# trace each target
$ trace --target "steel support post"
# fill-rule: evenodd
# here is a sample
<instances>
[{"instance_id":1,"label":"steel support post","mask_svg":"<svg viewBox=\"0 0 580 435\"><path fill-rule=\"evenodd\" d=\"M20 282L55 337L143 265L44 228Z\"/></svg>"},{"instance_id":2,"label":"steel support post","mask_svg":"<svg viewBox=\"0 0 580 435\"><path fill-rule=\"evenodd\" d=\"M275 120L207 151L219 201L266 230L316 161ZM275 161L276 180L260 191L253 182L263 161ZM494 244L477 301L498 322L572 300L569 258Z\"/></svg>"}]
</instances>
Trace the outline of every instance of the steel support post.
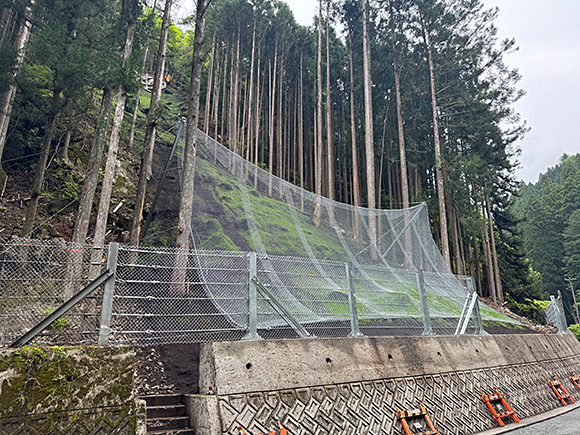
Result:
<instances>
[{"instance_id":1,"label":"steel support post","mask_svg":"<svg viewBox=\"0 0 580 435\"><path fill-rule=\"evenodd\" d=\"M104 286L103 293L101 316L98 341L98 345L107 345L109 341L111 319L112 317L112 311L114 295L114 290L118 257L119 243L111 243L108 248L107 265L107 269L112 272L111 278L106 281Z\"/></svg>"},{"instance_id":2,"label":"steel support post","mask_svg":"<svg viewBox=\"0 0 580 435\"><path fill-rule=\"evenodd\" d=\"M471 276L468 282L468 287L471 291L473 296L475 299L475 304L473 313L475 326L475 335L487 335L487 332L484 330L482 320L480 309L480 306L477 294L477 290L475 284L474 278Z\"/></svg>"},{"instance_id":3,"label":"steel support post","mask_svg":"<svg viewBox=\"0 0 580 435\"><path fill-rule=\"evenodd\" d=\"M354 277L351 265L349 262L345 263L346 276L348 288L349 310L350 315L351 331L349 334L350 337L360 337L365 335L360 332L355 289Z\"/></svg>"},{"instance_id":4,"label":"steel support post","mask_svg":"<svg viewBox=\"0 0 580 435\"><path fill-rule=\"evenodd\" d=\"M261 339L257 331L257 325L258 321L257 316L257 287L254 280L257 276L257 252L250 252L248 255L248 278L247 282L248 290L248 332L244 338L250 340Z\"/></svg>"},{"instance_id":5,"label":"steel support post","mask_svg":"<svg viewBox=\"0 0 580 435\"><path fill-rule=\"evenodd\" d=\"M421 306L422 311L423 319L424 330L422 335L434 335L432 328L427 299L424 283L424 277L422 269L418 269L416 273L417 277L418 288Z\"/></svg>"}]
</instances>

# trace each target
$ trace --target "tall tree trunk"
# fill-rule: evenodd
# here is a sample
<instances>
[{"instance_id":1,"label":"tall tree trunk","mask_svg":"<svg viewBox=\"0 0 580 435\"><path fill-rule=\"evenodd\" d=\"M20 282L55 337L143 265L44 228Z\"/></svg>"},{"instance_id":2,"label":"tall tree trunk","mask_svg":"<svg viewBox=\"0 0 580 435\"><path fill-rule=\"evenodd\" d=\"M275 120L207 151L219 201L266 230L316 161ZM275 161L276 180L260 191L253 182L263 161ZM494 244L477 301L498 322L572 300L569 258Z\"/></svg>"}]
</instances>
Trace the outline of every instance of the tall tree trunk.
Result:
<instances>
[{"instance_id":1,"label":"tall tree trunk","mask_svg":"<svg viewBox=\"0 0 580 435\"><path fill-rule=\"evenodd\" d=\"M226 46L224 49L225 55L223 69L224 67L223 76L223 83L222 100L221 121L220 130L221 138L220 142L225 146L226 140L225 125L227 106L226 95L227 97L227 73L228 57L229 53Z\"/></svg>"},{"instance_id":2,"label":"tall tree trunk","mask_svg":"<svg viewBox=\"0 0 580 435\"><path fill-rule=\"evenodd\" d=\"M14 0L10 0L8 5L7 5L2 9L2 13L0 17L0 47L3 45L9 33L10 25L12 22L13 12L12 8L14 4Z\"/></svg>"},{"instance_id":3,"label":"tall tree trunk","mask_svg":"<svg viewBox=\"0 0 580 435\"><path fill-rule=\"evenodd\" d=\"M213 92L214 92L213 99L212 114L212 118L214 125L214 139L218 142L218 116L219 102L220 80L220 68L219 55L220 51L218 45L218 49L216 51L216 57L219 59L216 62L216 69L214 75L214 79Z\"/></svg>"},{"instance_id":4,"label":"tall tree trunk","mask_svg":"<svg viewBox=\"0 0 580 435\"><path fill-rule=\"evenodd\" d=\"M2 171L2 156L7 137L8 125L9 124L12 110L12 105L16 92L16 84L15 79L19 72L23 63L26 50L26 46L30 36L31 24L28 20L32 8L26 7L23 18L20 18L17 30L15 32L13 40L13 44L17 52L15 62L9 74L13 82L0 96L0 174Z\"/></svg>"},{"instance_id":5,"label":"tall tree trunk","mask_svg":"<svg viewBox=\"0 0 580 435\"><path fill-rule=\"evenodd\" d=\"M488 226L486 220L486 209L485 202L486 201L482 200L481 205L481 216L483 219L484 226L482 235L483 247L486 263L486 268L488 279L489 296L491 297L494 303L497 303L497 297L492 259L490 246L489 231ZM479 211L479 207L476 203L477 211Z\"/></svg>"},{"instance_id":6,"label":"tall tree trunk","mask_svg":"<svg viewBox=\"0 0 580 435\"><path fill-rule=\"evenodd\" d=\"M299 104L298 135L298 167L300 178L300 187L304 190L304 180L305 182L304 173L304 133L303 129L304 125L303 100L303 50L301 47L300 56L300 69L298 95ZM301 211L304 211L304 201L301 195Z\"/></svg>"},{"instance_id":7,"label":"tall tree trunk","mask_svg":"<svg viewBox=\"0 0 580 435\"><path fill-rule=\"evenodd\" d=\"M140 233L144 207L147 183L151 176L152 164L156 135L158 116L158 111L161 98L161 93L162 89L161 85L164 74L164 69L167 46L168 31L170 23L170 14L173 0L166 0L161 30L158 52L156 60L154 78L150 107L147 119L147 125L145 135L143 155L140 168L135 207L133 214L131 231L129 241L131 245L139 246Z\"/></svg>"},{"instance_id":8,"label":"tall tree trunk","mask_svg":"<svg viewBox=\"0 0 580 435\"><path fill-rule=\"evenodd\" d=\"M367 0L363 0L363 53L364 85L365 107L365 143L366 163L367 197L368 198L370 251L372 259L377 259L376 244L377 232L375 216L375 200L376 196L375 192L374 147L373 117L372 96L371 63L370 40L368 30L368 7Z\"/></svg>"},{"instance_id":9,"label":"tall tree trunk","mask_svg":"<svg viewBox=\"0 0 580 435\"><path fill-rule=\"evenodd\" d=\"M85 243L88 231L90 217L98 180L99 172L103 156L105 144L110 123L110 116L113 104L114 94L113 89L105 89L103 93L103 98L95 132L90 152L87 168L87 173L83 184L76 221L73 234L72 241L76 243Z\"/></svg>"},{"instance_id":10,"label":"tall tree trunk","mask_svg":"<svg viewBox=\"0 0 580 435\"><path fill-rule=\"evenodd\" d=\"M351 30L349 41L349 52L350 74L350 107L351 129L351 143L353 179L353 202L356 207L360 207L362 203L360 188L360 181L358 157L356 123L355 104L354 79L354 73L353 50L352 44L353 38ZM360 217L358 211L354 211L354 239L357 240L360 238Z\"/></svg>"},{"instance_id":11,"label":"tall tree trunk","mask_svg":"<svg viewBox=\"0 0 580 435\"><path fill-rule=\"evenodd\" d=\"M396 36L394 18L394 12L392 2L390 0L389 5L391 17L391 31L392 49L394 58L393 63L395 83L397 114L398 135L400 160L401 182L401 191L403 207L405 209L409 208L409 194L407 170L406 155L402 110L400 81L400 69L395 40Z\"/></svg>"},{"instance_id":12,"label":"tall tree trunk","mask_svg":"<svg viewBox=\"0 0 580 435\"><path fill-rule=\"evenodd\" d=\"M335 200L335 153L333 140L334 136L332 124L331 86L330 85L330 65L329 42L329 32L330 10L330 0L327 0L326 38L326 117L327 139L327 153L328 199Z\"/></svg>"},{"instance_id":13,"label":"tall tree trunk","mask_svg":"<svg viewBox=\"0 0 580 435\"><path fill-rule=\"evenodd\" d=\"M127 152L130 153L132 152L134 140L136 125L140 104L140 99L143 89L141 85L137 92L135 99L135 104L129 136L127 147ZM147 69L147 63L149 52L151 36L151 33L148 33L145 43L145 47L141 71L141 76L143 76ZM155 11L157 3L157 0L154 0L153 11Z\"/></svg>"},{"instance_id":14,"label":"tall tree trunk","mask_svg":"<svg viewBox=\"0 0 580 435\"><path fill-rule=\"evenodd\" d=\"M277 119L278 123L277 136L277 164L276 173L279 178L284 178L283 171L283 116L282 112L283 104L283 76L284 58L284 54L282 53L280 61L280 69L278 74L279 80L279 87L278 110L278 115Z\"/></svg>"},{"instance_id":15,"label":"tall tree trunk","mask_svg":"<svg viewBox=\"0 0 580 435\"><path fill-rule=\"evenodd\" d=\"M215 47L215 33L212 40L212 45L211 49L209 70L208 74L207 85L206 99L205 103L204 122L204 131L208 136L209 134L210 113L211 107L211 100L212 82L214 71Z\"/></svg>"},{"instance_id":16,"label":"tall tree trunk","mask_svg":"<svg viewBox=\"0 0 580 435\"><path fill-rule=\"evenodd\" d=\"M322 112L322 0L319 0L318 44L317 59L317 100L316 123L315 172L315 193L322 197L322 163L323 131L322 121L323 117ZM313 218L313 223L318 227L321 221L322 208L318 199L317 198Z\"/></svg>"},{"instance_id":17,"label":"tall tree trunk","mask_svg":"<svg viewBox=\"0 0 580 435\"><path fill-rule=\"evenodd\" d=\"M256 84L256 99L255 124L254 128L255 132L254 143L255 150L254 151L254 163L257 167L259 163L259 143L260 125L263 94L264 85L260 86L260 70L261 72L260 63L260 49L258 52L257 77ZM265 73L263 78L265 80Z\"/></svg>"},{"instance_id":18,"label":"tall tree trunk","mask_svg":"<svg viewBox=\"0 0 580 435\"><path fill-rule=\"evenodd\" d=\"M45 129L41 151L33 182L31 189L31 198L27 209L25 221L22 233L23 237L30 237L34 229L34 225L37 214L38 206L44 180L45 173L51 146L55 131L56 120L60 112L60 97L61 89L54 88L50 111L45 124Z\"/></svg>"},{"instance_id":19,"label":"tall tree trunk","mask_svg":"<svg viewBox=\"0 0 580 435\"><path fill-rule=\"evenodd\" d=\"M441 244L444 260L447 266L451 268L450 254L448 236L444 186L444 177L442 163L439 129L438 118L438 108L436 96L433 58L429 32L427 28L426 23L422 20L423 33L428 55L428 60L430 80L432 109L435 153L435 167L438 197L440 220L441 240Z\"/></svg>"},{"instance_id":20,"label":"tall tree trunk","mask_svg":"<svg viewBox=\"0 0 580 435\"><path fill-rule=\"evenodd\" d=\"M108 150L98 209L93 242L96 246L103 245L105 240L106 227L113 187L116 163L122 123L125 111L125 107L127 96L127 92L125 86L120 84L117 94L117 100ZM137 20L137 10L139 4L137 0L131 0L128 6L128 23L127 32L122 59L123 66L126 67L127 62L132 52Z\"/></svg>"},{"instance_id":21,"label":"tall tree trunk","mask_svg":"<svg viewBox=\"0 0 580 435\"><path fill-rule=\"evenodd\" d=\"M251 51L250 74L249 81L248 104L248 138L247 140L248 154L247 160L252 161L253 139L252 132L253 134L253 115L254 93L254 72L255 54L256 32L256 20L254 19L252 35L252 47Z\"/></svg>"},{"instance_id":22,"label":"tall tree trunk","mask_svg":"<svg viewBox=\"0 0 580 435\"><path fill-rule=\"evenodd\" d=\"M68 153L72 136L73 127L69 126L66 131L64 140L63 145L60 150L60 156L64 161L69 162L69 158Z\"/></svg>"},{"instance_id":23,"label":"tall tree trunk","mask_svg":"<svg viewBox=\"0 0 580 435\"><path fill-rule=\"evenodd\" d=\"M206 0L197 0L195 32L191 80L188 107L187 122L182 187L180 198L178 229L178 234L176 242L177 248L188 249L190 237L191 221L193 211L194 177L196 158L196 136L199 113L199 97L200 91L201 73L203 65L203 38L205 23Z\"/></svg>"},{"instance_id":24,"label":"tall tree trunk","mask_svg":"<svg viewBox=\"0 0 580 435\"><path fill-rule=\"evenodd\" d=\"M232 132L231 132L233 144L233 149L236 154L240 154L239 148L238 137L238 109L240 74L240 30L238 27L236 49L235 66L233 86L233 100L231 105L232 109Z\"/></svg>"},{"instance_id":25,"label":"tall tree trunk","mask_svg":"<svg viewBox=\"0 0 580 435\"><path fill-rule=\"evenodd\" d=\"M504 300L503 290L501 282L500 273L498 265L494 231L489 196L486 196L486 205L488 221L490 235L491 241L491 254L493 258L493 264L495 281L497 298L499 302L503 302Z\"/></svg>"},{"instance_id":26,"label":"tall tree trunk","mask_svg":"<svg viewBox=\"0 0 580 435\"><path fill-rule=\"evenodd\" d=\"M274 60L274 67L272 72L271 63L269 68L270 78L270 92L269 123L269 174L270 172L269 181L269 195L272 196L272 176L274 169L274 134L275 124L274 120L275 108L275 102L276 82L275 73L277 68L278 48L278 40L276 37Z\"/></svg>"}]
</instances>

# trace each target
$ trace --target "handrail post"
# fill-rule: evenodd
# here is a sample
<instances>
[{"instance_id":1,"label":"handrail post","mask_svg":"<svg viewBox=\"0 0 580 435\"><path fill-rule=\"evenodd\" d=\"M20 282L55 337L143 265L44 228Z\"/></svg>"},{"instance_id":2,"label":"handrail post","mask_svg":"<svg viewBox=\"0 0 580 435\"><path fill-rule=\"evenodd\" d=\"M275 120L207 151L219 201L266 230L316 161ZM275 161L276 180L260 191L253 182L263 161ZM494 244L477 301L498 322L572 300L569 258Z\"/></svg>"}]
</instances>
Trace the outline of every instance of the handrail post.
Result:
<instances>
[{"instance_id":1,"label":"handrail post","mask_svg":"<svg viewBox=\"0 0 580 435\"><path fill-rule=\"evenodd\" d=\"M422 335L434 335L432 328L430 316L427 299L424 283L424 277L422 269L418 269L416 273L417 277L418 289L421 306L422 313L423 317L423 322L424 330Z\"/></svg>"},{"instance_id":2,"label":"handrail post","mask_svg":"<svg viewBox=\"0 0 580 435\"><path fill-rule=\"evenodd\" d=\"M261 338L257 331L257 326L258 322L257 315L257 287L254 280L257 276L257 252L250 252L248 255L248 274L247 278L248 300L248 332L243 339L254 340Z\"/></svg>"},{"instance_id":3,"label":"handrail post","mask_svg":"<svg viewBox=\"0 0 580 435\"><path fill-rule=\"evenodd\" d=\"M114 291L118 258L119 243L111 243L108 248L107 265L108 270L112 271L112 276L105 282L103 292L102 306L98 342L99 345L107 345L109 341L111 319L112 317L112 311L114 295Z\"/></svg>"},{"instance_id":4,"label":"handrail post","mask_svg":"<svg viewBox=\"0 0 580 435\"><path fill-rule=\"evenodd\" d=\"M359 337L364 336L360 330L358 315L355 287L354 277L351 265L348 261L345 265L346 277L348 288L349 310L350 315L351 331L349 334L349 337Z\"/></svg>"}]
</instances>

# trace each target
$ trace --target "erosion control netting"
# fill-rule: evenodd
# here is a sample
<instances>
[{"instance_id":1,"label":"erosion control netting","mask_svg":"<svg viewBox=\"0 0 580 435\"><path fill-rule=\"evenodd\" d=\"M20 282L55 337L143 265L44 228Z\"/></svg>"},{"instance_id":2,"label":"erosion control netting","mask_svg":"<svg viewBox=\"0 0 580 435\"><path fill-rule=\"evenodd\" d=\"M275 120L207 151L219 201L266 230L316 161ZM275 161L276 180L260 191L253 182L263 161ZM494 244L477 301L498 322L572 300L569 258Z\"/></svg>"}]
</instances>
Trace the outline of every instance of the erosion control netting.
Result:
<instances>
[{"instance_id":1,"label":"erosion control netting","mask_svg":"<svg viewBox=\"0 0 580 435\"><path fill-rule=\"evenodd\" d=\"M252 251L258 253L257 278L302 323L317 331L335 329L335 333L322 335L343 335L337 331L349 321L348 288L344 264L349 263L353 272L361 329L393 327L422 331L422 315L417 282L417 270L423 271L429 309L435 325L453 332L468 293L466 281L452 274L432 238L426 204L403 210L373 210L348 205L324 198L270 174L247 161L198 130L194 203L191 230L195 249ZM232 323L244 328L247 324L247 301L240 297L239 316L231 315L232 307L228 297L237 294L239 287L211 286L212 278L201 276L207 283L205 290L214 301L216 306ZM268 332L288 326L266 300L259 302L258 328ZM484 306L481 311L483 320L514 321Z\"/></svg>"}]
</instances>

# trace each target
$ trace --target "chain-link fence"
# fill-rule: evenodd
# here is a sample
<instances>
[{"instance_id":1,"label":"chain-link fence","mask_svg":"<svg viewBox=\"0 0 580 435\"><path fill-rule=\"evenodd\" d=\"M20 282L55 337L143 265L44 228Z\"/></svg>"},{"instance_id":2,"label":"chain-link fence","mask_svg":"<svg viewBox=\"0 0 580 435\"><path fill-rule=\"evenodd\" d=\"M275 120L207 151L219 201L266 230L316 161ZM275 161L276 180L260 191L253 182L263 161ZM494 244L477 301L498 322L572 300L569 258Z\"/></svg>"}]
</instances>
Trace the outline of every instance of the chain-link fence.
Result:
<instances>
[{"instance_id":1,"label":"chain-link fence","mask_svg":"<svg viewBox=\"0 0 580 435\"><path fill-rule=\"evenodd\" d=\"M445 274L397 269L378 265L359 267L345 262L286 256L268 256L251 252L229 251L192 251L169 248L139 248L112 244L105 248L61 242L17 239L0 247L0 317L2 334L0 344L9 345L107 269L114 274L114 280L103 289L96 291L34 339L39 343L102 343L148 345L176 343L235 340L251 338L337 337L351 335L419 335L429 333L447 334L481 332L481 319L511 321L483 305L480 313L471 279Z\"/></svg>"},{"instance_id":2,"label":"chain-link fence","mask_svg":"<svg viewBox=\"0 0 580 435\"><path fill-rule=\"evenodd\" d=\"M74 244L68 242L14 239L9 243L0 245L0 344L9 345L45 318L72 296L88 284L104 270L107 252L106 248ZM37 342L56 344L81 343L96 343L97 334L100 318L102 291L99 289L54 323L36 338Z\"/></svg>"}]
</instances>

